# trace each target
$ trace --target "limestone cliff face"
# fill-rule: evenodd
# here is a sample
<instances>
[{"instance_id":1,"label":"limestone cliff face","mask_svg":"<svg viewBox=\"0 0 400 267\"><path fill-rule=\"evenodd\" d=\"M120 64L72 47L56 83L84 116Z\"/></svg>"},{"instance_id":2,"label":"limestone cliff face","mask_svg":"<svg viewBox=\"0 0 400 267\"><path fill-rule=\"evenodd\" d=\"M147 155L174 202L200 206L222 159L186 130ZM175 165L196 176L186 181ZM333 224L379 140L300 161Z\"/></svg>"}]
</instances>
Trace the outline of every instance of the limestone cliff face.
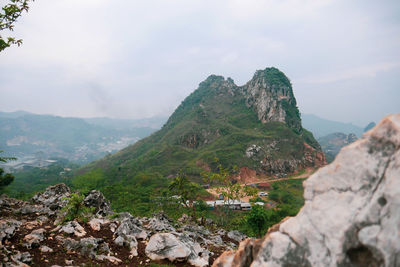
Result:
<instances>
[{"instance_id":1,"label":"limestone cliff face","mask_svg":"<svg viewBox=\"0 0 400 267\"><path fill-rule=\"evenodd\" d=\"M211 75L206 79L187 97L182 102L159 131L127 148L88 167L108 169L108 166L116 166L119 171L110 170L107 177L114 175L110 180L119 177L134 177L140 172L156 173L166 177L174 175L181 170L192 174L194 178L200 177L200 173L204 171L197 163L202 162L201 166L214 166L213 158L218 158L223 166L231 166L236 165L240 168L246 167L260 175L283 177L305 168L317 168L325 164L325 158L319 145L310 132L302 128L301 121L290 81L282 72L275 68L267 68L256 71L251 80L242 86L236 85L232 79L215 75Z\"/></svg>"},{"instance_id":2,"label":"limestone cliff face","mask_svg":"<svg viewBox=\"0 0 400 267\"><path fill-rule=\"evenodd\" d=\"M285 123L290 127L300 132L302 131L301 121L295 97L294 96L291 84L288 78L282 72L275 68L267 68L264 70L258 70L252 79L241 88L248 106L254 109L258 116L258 119L263 123L275 121Z\"/></svg>"},{"instance_id":3,"label":"limestone cliff face","mask_svg":"<svg viewBox=\"0 0 400 267\"><path fill-rule=\"evenodd\" d=\"M212 265L216 267L229 266L371 266L399 266L400 260L400 114L387 117L373 129L365 134L363 138L342 149L333 163L321 169L305 182L305 205L296 217L287 219L277 226L261 240L248 239L241 243L239 250L235 252L226 252Z\"/></svg>"}]
</instances>

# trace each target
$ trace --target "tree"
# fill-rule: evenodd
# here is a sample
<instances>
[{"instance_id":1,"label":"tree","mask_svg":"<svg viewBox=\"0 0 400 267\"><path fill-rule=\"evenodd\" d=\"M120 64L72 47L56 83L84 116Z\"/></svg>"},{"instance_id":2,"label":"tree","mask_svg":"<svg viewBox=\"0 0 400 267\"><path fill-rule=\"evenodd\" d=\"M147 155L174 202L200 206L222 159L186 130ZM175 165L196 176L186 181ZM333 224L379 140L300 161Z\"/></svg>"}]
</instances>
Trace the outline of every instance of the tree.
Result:
<instances>
[{"instance_id":1,"label":"tree","mask_svg":"<svg viewBox=\"0 0 400 267\"><path fill-rule=\"evenodd\" d=\"M239 199L245 196L252 196L256 195L256 189L254 188L236 183L233 179L233 173L237 171L237 166L233 166L231 171L227 168L223 168L221 164L217 164L218 172L216 173L212 172L206 173L202 173L203 178L205 182L211 185L216 183L216 192L223 195L227 205L226 210L225 208L227 218L230 218L231 209L230 206L234 201ZM213 160L217 163L220 161L217 157Z\"/></svg>"},{"instance_id":2,"label":"tree","mask_svg":"<svg viewBox=\"0 0 400 267\"><path fill-rule=\"evenodd\" d=\"M13 175L9 173L5 173L3 169L1 167L0 170L0 189L1 189L8 185L14 180L14 176ZM11 160L16 160L16 158L12 157L0 157L0 162L4 162L5 163ZM0 153L2 153L4 152L0 150Z\"/></svg>"},{"instance_id":3,"label":"tree","mask_svg":"<svg viewBox=\"0 0 400 267\"><path fill-rule=\"evenodd\" d=\"M267 225L268 220L269 220L268 216L268 212L264 209L264 207L258 205L254 205L249 213L246 218L246 220L248 224L251 228L257 235L257 237L261 237L264 233L264 231L263 230L268 228Z\"/></svg>"},{"instance_id":4,"label":"tree","mask_svg":"<svg viewBox=\"0 0 400 267\"><path fill-rule=\"evenodd\" d=\"M6 30L10 31L14 31L14 25L17 20L22 14L23 12L27 12L29 8L28 3L35 0L7 0L7 4L1 8L0 15L0 31ZM16 45L20 46L22 43L22 39L16 39L13 37L4 37L0 34L0 52L12 45Z\"/></svg>"},{"instance_id":5,"label":"tree","mask_svg":"<svg viewBox=\"0 0 400 267\"><path fill-rule=\"evenodd\" d=\"M178 176L173 179L168 187L170 191L177 194L182 205L187 208L192 210L192 215L195 220L196 216L196 205L194 205L194 201L195 201L197 197L197 193L199 192L199 187L195 184L191 182L185 174L179 172Z\"/></svg>"}]
</instances>

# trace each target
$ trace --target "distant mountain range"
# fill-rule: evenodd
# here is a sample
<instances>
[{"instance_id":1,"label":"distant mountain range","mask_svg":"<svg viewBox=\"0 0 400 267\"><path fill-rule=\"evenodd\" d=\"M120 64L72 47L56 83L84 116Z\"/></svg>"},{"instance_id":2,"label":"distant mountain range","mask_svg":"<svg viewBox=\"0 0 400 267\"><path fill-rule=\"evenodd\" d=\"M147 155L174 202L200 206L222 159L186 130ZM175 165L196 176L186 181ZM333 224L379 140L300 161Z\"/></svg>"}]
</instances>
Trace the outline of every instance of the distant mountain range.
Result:
<instances>
[{"instance_id":1,"label":"distant mountain range","mask_svg":"<svg viewBox=\"0 0 400 267\"><path fill-rule=\"evenodd\" d=\"M361 137L364 131L364 127L360 127L351 123L346 123L340 122L324 119L315 115L311 114L303 114L301 115L303 127L307 129L313 133L314 137L318 138L334 133L340 132L345 134L349 134L354 133L357 137Z\"/></svg>"},{"instance_id":2,"label":"distant mountain range","mask_svg":"<svg viewBox=\"0 0 400 267\"><path fill-rule=\"evenodd\" d=\"M26 165L38 166L42 167L52 163L51 158L64 158L76 163L83 164L101 158L107 154L116 152L161 128L167 121L168 117L157 117L138 119L91 118L81 118L63 117L51 115L39 115L24 111L0 112L0 150L5 150L5 155L18 157L18 161L9 163L10 166L19 167ZM365 130L375 126L373 122L364 129L354 124L327 120L312 114L301 114L302 126L306 129L310 130L317 139L335 133L354 134L359 138Z\"/></svg>"},{"instance_id":3,"label":"distant mountain range","mask_svg":"<svg viewBox=\"0 0 400 267\"><path fill-rule=\"evenodd\" d=\"M5 155L16 156L20 161L8 163L11 165L17 167L28 163L34 166L42 166L46 164L46 160L52 158L64 158L74 162L85 163L102 157L108 153L113 153L149 135L157 129L161 127L165 119L161 118L155 118L136 120L125 120L105 118L91 118L87 119L62 117L50 115L38 115L23 111L15 112L0 112L0 150L5 150Z\"/></svg>"}]
</instances>

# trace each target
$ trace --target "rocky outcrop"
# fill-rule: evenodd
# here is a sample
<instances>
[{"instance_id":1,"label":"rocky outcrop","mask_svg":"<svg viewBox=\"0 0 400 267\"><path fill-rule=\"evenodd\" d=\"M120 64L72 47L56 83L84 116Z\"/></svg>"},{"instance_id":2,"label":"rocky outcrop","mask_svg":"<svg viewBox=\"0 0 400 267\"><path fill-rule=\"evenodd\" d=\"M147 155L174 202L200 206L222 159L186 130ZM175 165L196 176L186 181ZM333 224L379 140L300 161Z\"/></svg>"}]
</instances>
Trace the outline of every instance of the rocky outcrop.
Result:
<instances>
[{"instance_id":1,"label":"rocky outcrop","mask_svg":"<svg viewBox=\"0 0 400 267\"><path fill-rule=\"evenodd\" d=\"M98 191L92 190L81 203L93 209L93 214L88 217L62 223L61 218L65 218L60 209L68 203L66 196L70 195L70 189L63 184L48 187L45 192L34 196L35 203L20 201L4 197L0 199L0 261L2 266L84 266L88 265L103 266L133 266L157 264L161 261L180 262L186 266L208 266L223 250L237 247L239 241L245 237L237 231L228 233L220 229L212 231L187 220L175 224L163 213L158 213L149 218L134 217L128 213L114 214L110 208L108 200ZM205 222L212 226L211 220Z\"/></svg>"},{"instance_id":2,"label":"rocky outcrop","mask_svg":"<svg viewBox=\"0 0 400 267\"><path fill-rule=\"evenodd\" d=\"M66 200L63 199L67 197L70 195L70 191L69 187L62 183L63 184L59 184L52 186L48 187L43 193L36 194L31 200L35 203L40 204L53 210L57 209L64 206L66 204Z\"/></svg>"},{"instance_id":3,"label":"rocky outcrop","mask_svg":"<svg viewBox=\"0 0 400 267\"><path fill-rule=\"evenodd\" d=\"M22 223L21 222L14 219L7 219L3 220L4 219L0 220L0 242L1 242L5 239L9 239L13 237L16 231Z\"/></svg>"},{"instance_id":4,"label":"rocky outcrop","mask_svg":"<svg viewBox=\"0 0 400 267\"><path fill-rule=\"evenodd\" d=\"M25 241L24 245L28 248L30 249L31 248L38 247L40 246L40 242L44 240L45 236L46 230L42 228L41 228L33 231L29 234L24 237L24 241Z\"/></svg>"},{"instance_id":5,"label":"rocky outcrop","mask_svg":"<svg viewBox=\"0 0 400 267\"><path fill-rule=\"evenodd\" d=\"M128 177L133 177L143 172L151 174L159 174L165 177L174 177L178 170L174 167L179 161L179 169L190 170L189 179L195 181L201 174L203 170L216 172L217 168L213 159L218 158L223 167L236 166L243 171L240 176L240 180L255 180L269 176L276 178L288 176L305 169L312 168L316 169L326 164L325 157L318 143L310 132L302 128L301 120L291 83L287 76L276 68L271 67L256 71L253 77L245 84L241 86L236 85L231 78L225 78L221 76L211 75L198 85L200 86L183 100L160 130L148 137L122 150L116 154L96 162L81 170L85 173L98 168L115 177L122 177L116 182L123 184L127 181ZM141 159L145 154L146 162ZM240 168L247 168L248 172Z\"/></svg>"},{"instance_id":6,"label":"rocky outcrop","mask_svg":"<svg viewBox=\"0 0 400 267\"><path fill-rule=\"evenodd\" d=\"M63 233L67 235L73 235L77 237L82 237L86 235L86 231L84 229L79 223L75 221L71 221L61 227L57 227L56 229L60 228L58 231L58 232Z\"/></svg>"},{"instance_id":7,"label":"rocky outcrop","mask_svg":"<svg viewBox=\"0 0 400 267\"><path fill-rule=\"evenodd\" d=\"M95 209L95 213L98 215L105 216L110 214L111 212L110 202L108 201L100 191L96 190L93 190L89 192L89 193L85 198L84 200L84 204L89 207L94 207Z\"/></svg>"},{"instance_id":8,"label":"rocky outcrop","mask_svg":"<svg viewBox=\"0 0 400 267\"><path fill-rule=\"evenodd\" d=\"M158 260L167 259L172 262L177 261L179 262L186 261L195 266L203 267L204 266L208 266L209 252L201 247L198 243L193 241L190 237L184 234L180 233L158 233L151 237L145 251L148 257L154 260Z\"/></svg>"},{"instance_id":9,"label":"rocky outcrop","mask_svg":"<svg viewBox=\"0 0 400 267\"><path fill-rule=\"evenodd\" d=\"M245 97L247 105L255 110L259 119L262 123L273 122L281 122L285 123L290 127L300 133L302 130L301 121L295 97L294 96L291 84L288 78L282 72L275 68L267 68L264 70L258 70L250 81L245 85L241 89Z\"/></svg>"},{"instance_id":10,"label":"rocky outcrop","mask_svg":"<svg viewBox=\"0 0 400 267\"><path fill-rule=\"evenodd\" d=\"M399 114L387 117L361 139L342 149L334 162L318 171L305 182L305 205L296 217L288 219L280 224L278 231L268 233L262 240L247 240L242 242L237 252L227 252L214 262L214 267L231 266L394 266L399 266L400 258L400 118Z\"/></svg>"},{"instance_id":11,"label":"rocky outcrop","mask_svg":"<svg viewBox=\"0 0 400 267\"><path fill-rule=\"evenodd\" d=\"M283 149L287 149L287 144L288 140L279 140L281 141L265 142L259 142L259 145L253 144L246 149L246 157L251 159L258 168L256 168L256 173L266 174L271 176L280 177L285 177L289 174L295 173L297 170L309 168L318 168L326 165L326 158L320 147L313 147L304 142L297 144L290 144L298 147L297 156L289 155L285 157L280 157L279 155ZM239 175L242 180L245 175L239 174Z\"/></svg>"}]
</instances>

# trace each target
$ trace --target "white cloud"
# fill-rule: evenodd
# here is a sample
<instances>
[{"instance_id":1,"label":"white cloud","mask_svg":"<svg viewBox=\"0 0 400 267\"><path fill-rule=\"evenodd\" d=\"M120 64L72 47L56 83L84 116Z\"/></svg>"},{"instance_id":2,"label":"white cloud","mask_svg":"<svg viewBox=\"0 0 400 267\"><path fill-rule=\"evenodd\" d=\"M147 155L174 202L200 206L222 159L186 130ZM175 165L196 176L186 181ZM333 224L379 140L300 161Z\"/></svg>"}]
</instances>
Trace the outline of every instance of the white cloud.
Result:
<instances>
[{"instance_id":1,"label":"white cloud","mask_svg":"<svg viewBox=\"0 0 400 267\"><path fill-rule=\"evenodd\" d=\"M360 66L355 68L347 69L332 73L329 73L317 76L313 76L308 78L296 80L299 82L314 84L324 84L333 83L346 80L353 79L369 77L371 78L376 76L380 72L387 72L400 67L400 61L396 62L388 62L372 64Z\"/></svg>"},{"instance_id":2,"label":"white cloud","mask_svg":"<svg viewBox=\"0 0 400 267\"><path fill-rule=\"evenodd\" d=\"M385 73L394 77L400 58L397 47L400 43L400 23L395 10L398 5L396 1L388 1L384 6L379 2L368 0L347 1L343 0L201 0L107 0L42 0L33 2L31 10L18 21L15 35L25 40L21 48L10 48L0 55L0 107L9 109L24 109L44 113L58 112L58 115L135 117L155 115L169 111L176 106L204 79L211 73L232 77L239 85L248 82L255 70L275 65L285 72L294 83L296 96L301 100L308 85L329 85L351 81L360 84L359 79ZM94 84L101 89L104 97L99 99L90 96ZM320 112L311 101L305 101L307 112ZM342 101L342 105L352 106L352 101Z\"/></svg>"}]
</instances>

